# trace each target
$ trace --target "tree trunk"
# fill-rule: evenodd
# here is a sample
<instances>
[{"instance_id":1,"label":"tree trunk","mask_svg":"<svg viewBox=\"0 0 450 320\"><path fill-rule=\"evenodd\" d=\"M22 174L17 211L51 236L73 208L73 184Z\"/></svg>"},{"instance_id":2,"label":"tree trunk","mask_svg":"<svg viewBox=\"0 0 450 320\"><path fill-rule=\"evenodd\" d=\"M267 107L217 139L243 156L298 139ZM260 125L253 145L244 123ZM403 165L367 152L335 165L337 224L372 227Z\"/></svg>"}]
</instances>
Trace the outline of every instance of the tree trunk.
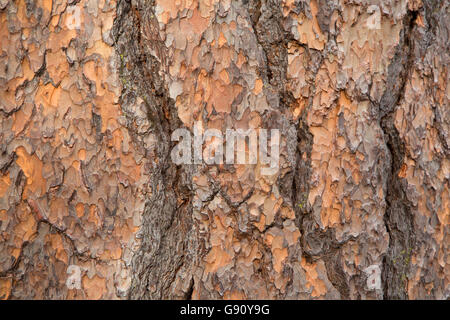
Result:
<instances>
[{"instance_id":1,"label":"tree trunk","mask_svg":"<svg viewBox=\"0 0 450 320\"><path fill-rule=\"evenodd\" d=\"M450 18L448 1L430 0L373 1L315 0L0 0L0 299L446 299L450 298L449 237L450 116L448 79ZM271 175L263 175L261 159L255 164L175 164L170 155L177 142L170 137L180 127L194 133L196 123L204 129L278 129L280 133L279 168Z\"/></svg>"}]
</instances>

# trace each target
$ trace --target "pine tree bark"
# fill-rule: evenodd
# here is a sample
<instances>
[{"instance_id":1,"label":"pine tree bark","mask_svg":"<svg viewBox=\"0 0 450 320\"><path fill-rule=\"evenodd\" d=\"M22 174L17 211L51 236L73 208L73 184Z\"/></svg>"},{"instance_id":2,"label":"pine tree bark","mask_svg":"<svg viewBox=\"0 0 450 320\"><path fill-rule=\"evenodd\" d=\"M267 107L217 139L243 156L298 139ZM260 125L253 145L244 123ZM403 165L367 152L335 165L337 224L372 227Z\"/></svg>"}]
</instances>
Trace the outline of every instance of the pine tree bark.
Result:
<instances>
[{"instance_id":1,"label":"pine tree bark","mask_svg":"<svg viewBox=\"0 0 450 320\"><path fill-rule=\"evenodd\" d=\"M345 1L341 0L66 0L0 0L0 299L446 299L450 298L449 237L450 118L448 78L450 18L448 1L426 0ZM271 176L261 175L261 165L239 165L173 164L171 135L178 127L192 130L197 121L206 129L279 129L281 133L279 170Z\"/></svg>"}]
</instances>

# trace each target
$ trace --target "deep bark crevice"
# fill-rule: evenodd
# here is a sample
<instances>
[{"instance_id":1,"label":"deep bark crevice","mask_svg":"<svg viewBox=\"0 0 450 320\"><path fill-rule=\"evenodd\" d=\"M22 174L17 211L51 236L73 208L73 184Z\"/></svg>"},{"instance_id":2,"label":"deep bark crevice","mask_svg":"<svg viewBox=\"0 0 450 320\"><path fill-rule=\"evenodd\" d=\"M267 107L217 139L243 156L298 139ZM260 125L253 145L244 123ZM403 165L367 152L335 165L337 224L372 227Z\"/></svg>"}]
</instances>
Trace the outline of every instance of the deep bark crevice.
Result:
<instances>
[{"instance_id":1,"label":"deep bark crevice","mask_svg":"<svg viewBox=\"0 0 450 320\"><path fill-rule=\"evenodd\" d=\"M389 235L389 246L383 261L382 280L385 299L407 299L406 284L410 262L411 253L415 248L415 240L413 220L413 216L411 212L412 203L407 199L405 181L399 175L405 156L405 146L394 124L394 120L396 108L403 99L406 84L413 66L413 59L414 41L413 37L414 25L418 12L409 10L403 21L404 27L401 34L401 43L397 46L397 51L388 69L388 78L386 86L386 90L381 99L379 109L381 119L380 124L383 131L387 149L389 153L389 162L386 167L387 174L386 207L384 218L386 229Z\"/></svg>"},{"instance_id":2,"label":"deep bark crevice","mask_svg":"<svg viewBox=\"0 0 450 320\"><path fill-rule=\"evenodd\" d=\"M170 161L170 151L174 144L170 139L172 131L181 126L174 103L170 98L164 80L158 76L160 70L165 70L164 62L167 54L163 42L158 38L157 25L154 15L154 1L123 1L118 2L117 16L114 27L115 47L121 61L120 77L123 84L121 105L127 118L127 126L136 144L140 146L148 156L151 162L148 166L150 187L152 191L146 202L140 234L142 243L139 250L134 254L132 282L129 297L133 299L162 299L187 297L193 288L187 283L187 293L171 287L179 274L182 268L188 266L197 253L192 247L194 239L190 237L193 227L192 214L192 191L189 166L177 166ZM134 126L134 110L138 97L144 101L147 117L152 126L144 133ZM154 134L158 142L155 150L146 149L142 139L149 134ZM141 36L143 32L152 39L145 39ZM183 278L190 279L192 275L183 275ZM151 52L157 52L158 58Z\"/></svg>"}]
</instances>

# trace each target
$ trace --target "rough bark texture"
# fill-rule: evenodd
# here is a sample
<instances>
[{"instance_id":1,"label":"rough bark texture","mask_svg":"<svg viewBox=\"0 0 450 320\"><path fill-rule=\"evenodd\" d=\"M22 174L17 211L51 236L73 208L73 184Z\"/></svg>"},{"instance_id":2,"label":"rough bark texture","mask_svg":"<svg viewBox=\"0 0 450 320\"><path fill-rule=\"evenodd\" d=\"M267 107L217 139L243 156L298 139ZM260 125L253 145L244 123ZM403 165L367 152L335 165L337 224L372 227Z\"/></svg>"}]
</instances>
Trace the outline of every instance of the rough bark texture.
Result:
<instances>
[{"instance_id":1,"label":"rough bark texture","mask_svg":"<svg viewBox=\"0 0 450 320\"><path fill-rule=\"evenodd\" d=\"M449 216L450 137L449 78L450 2L435 0L237 0L0 0L0 299L239 299L446 299L450 298ZM281 129L280 169L271 176L261 175L261 165L176 165L170 161L171 133L178 128L193 130L194 121L201 121L204 129L249 128Z\"/></svg>"}]
</instances>

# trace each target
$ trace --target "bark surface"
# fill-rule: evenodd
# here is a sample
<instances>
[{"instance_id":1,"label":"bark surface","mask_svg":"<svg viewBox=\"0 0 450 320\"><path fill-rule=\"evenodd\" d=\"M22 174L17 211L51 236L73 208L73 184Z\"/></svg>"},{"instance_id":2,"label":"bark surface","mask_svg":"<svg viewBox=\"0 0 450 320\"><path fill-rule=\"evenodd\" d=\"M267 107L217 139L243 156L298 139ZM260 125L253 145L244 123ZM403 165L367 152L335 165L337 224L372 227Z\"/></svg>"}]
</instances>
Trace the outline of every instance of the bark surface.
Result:
<instances>
[{"instance_id":1,"label":"bark surface","mask_svg":"<svg viewBox=\"0 0 450 320\"><path fill-rule=\"evenodd\" d=\"M0 0L0 299L446 299L450 297L449 215L450 147L449 66L450 1L431 0L85 0ZM279 129L281 134L279 169L272 175L262 175L262 164L176 165L171 161L172 133L180 127L193 131L196 121L205 129Z\"/></svg>"}]
</instances>

